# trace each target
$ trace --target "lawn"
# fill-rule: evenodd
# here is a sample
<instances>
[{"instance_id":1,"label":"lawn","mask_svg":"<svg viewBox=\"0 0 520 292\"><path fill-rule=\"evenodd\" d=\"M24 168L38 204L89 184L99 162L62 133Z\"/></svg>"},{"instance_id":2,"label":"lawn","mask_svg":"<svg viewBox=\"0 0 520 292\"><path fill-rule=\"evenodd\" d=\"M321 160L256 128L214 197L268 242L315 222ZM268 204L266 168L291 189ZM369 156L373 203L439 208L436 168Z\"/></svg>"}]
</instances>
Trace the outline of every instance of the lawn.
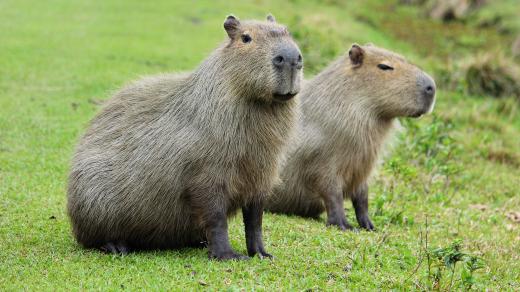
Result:
<instances>
[{"instance_id":1,"label":"lawn","mask_svg":"<svg viewBox=\"0 0 520 292\"><path fill-rule=\"evenodd\" d=\"M398 52L433 74L447 68L448 58L461 58L484 51L501 50L510 36L497 33L493 28L478 28L470 22L445 25L422 17L415 7L395 7L394 1L302 1L249 0L231 4L227 1L129 1L1 0L0 5L0 291L25 290L184 290L205 289L314 290L463 289L520 290L520 225L514 216L520 212L520 103L512 98L495 99L485 96L469 96L462 90L443 88L440 82L434 114L417 120L402 119L403 129L372 181L370 195L370 213L378 231L343 232L324 226L324 221L268 214L263 218L266 247L276 259L227 262L210 261L204 248L136 253L121 257L83 249L74 241L65 209L68 166L76 142L103 101L124 84L145 75L194 69L226 36L221 23L230 12L243 19L253 18L262 19L270 12L293 33L304 53L306 77L311 77L332 60L347 50L352 42L370 42ZM245 254L245 242L241 215L231 219L230 235L233 248ZM489 13L502 9L511 11L512 5L490 7ZM352 205L346 203L348 218L355 223ZM517 19L510 27L519 27Z\"/></svg>"}]
</instances>

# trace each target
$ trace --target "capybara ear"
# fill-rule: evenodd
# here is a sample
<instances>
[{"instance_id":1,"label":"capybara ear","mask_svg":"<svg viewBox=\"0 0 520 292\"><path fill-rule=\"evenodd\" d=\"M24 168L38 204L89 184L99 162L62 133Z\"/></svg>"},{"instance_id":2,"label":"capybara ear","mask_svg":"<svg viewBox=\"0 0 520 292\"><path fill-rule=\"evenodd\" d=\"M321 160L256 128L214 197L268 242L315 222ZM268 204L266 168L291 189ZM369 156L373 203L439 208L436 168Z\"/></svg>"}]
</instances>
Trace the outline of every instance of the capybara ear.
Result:
<instances>
[{"instance_id":1,"label":"capybara ear","mask_svg":"<svg viewBox=\"0 0 520 292\"><path fill-rule=\"evenodd\" d=\"M240 23L239 20L232 15L229 15L226 19L224 23L224 27L228 35L231 39L235 39L235 38L239 32Z\"/></svg>"},{"instance_id":2,"label":"capybara ear","mask_svg":"<svg viewBox=\"0 0 520 292\"><path fill-rule=\"evenodd\" d=\"M276 22L276 21L275 17L271 14L268 14L267 17L267 21L272 22Z\"/></svg>"},{"instance_id":3,"label":"capybara ear","mask_svg":"<svg viewBox=\"0 0 520 292\"><path fill-rule=\"evenodd\" d=\"M365 52L364 51L359 45L355 44L354 43L349 51L349 57L351 61L352 66L354 67L358 67L362 65Z\"/></svg>"}]
</instances>

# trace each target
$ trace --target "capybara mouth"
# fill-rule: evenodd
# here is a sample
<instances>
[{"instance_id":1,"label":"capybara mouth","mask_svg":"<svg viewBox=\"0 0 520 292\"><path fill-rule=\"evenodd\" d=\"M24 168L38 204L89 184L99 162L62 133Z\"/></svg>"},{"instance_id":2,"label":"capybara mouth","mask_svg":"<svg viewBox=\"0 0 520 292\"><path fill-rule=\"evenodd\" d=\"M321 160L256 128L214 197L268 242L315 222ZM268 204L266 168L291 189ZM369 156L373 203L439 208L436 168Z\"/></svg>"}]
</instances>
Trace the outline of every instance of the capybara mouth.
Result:
<instances>
[{"instance_id":1,"label":"capybara mouth","mask_svg":"<svg viewBox=\"0 0 520 292\"><path fill-rule=\"evenodd\" d=\"M433 105L434 107L435 100L431 101L433 102L428 103L428 106L422 109L420 109L408 115L408 117L415 118L419 118L424 115L429 114L433 109Z\"/></svg>"},{"instance_id":2,"label":"capybara mouth","mask_svg":"<svg viewBox=\"0 0 520 292\"><path fill-rule=\"evenodd\" d=\"M416 112L412 114L409 115L409 117L414 118L418 118L425 114L425 112L423 111L420 111Z\"/></svg>"},{"instance_id":3,"label":"capybara mouth","mask_svg":"<svg viewBox=\"0 0 520 292\"><path fill-rule=\"evenodd\" d=\"M290 100L295 97L297 93L293 93L281 94L274 93L276 94L273 94L273 99L276 101L280 102L284 102Z\"/></svg>"}]
</instances>

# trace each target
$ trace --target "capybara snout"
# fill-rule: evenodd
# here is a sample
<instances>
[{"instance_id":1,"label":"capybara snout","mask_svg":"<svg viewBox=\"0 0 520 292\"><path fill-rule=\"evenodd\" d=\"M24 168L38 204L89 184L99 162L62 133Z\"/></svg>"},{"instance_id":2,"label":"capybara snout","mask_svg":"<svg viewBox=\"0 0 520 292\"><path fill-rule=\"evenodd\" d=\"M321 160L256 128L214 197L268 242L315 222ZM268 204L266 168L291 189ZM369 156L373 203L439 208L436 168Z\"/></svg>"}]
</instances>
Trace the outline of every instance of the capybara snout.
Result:
<instances>
[{"instance_id":1,"label":"capybara snout","mask_svg":"<svg viewBox=\"0 0 520 292\"><path fill-rule=\"evenodd\" d=\"M277 69L282 70L288 69L289 71L296 70L301 70L303 67L303 60L300 51L293 44L283 43L275 51L276 55L273 59L273 64Z\"/></svg>"},{"instance_id":2,"label":"capybara snout","mask_svg":"<svg viewBox=\"0 0 520 292\"><path fill-rule=\"evenodd\" d=\"M418 92L419 90L418 99L419 109L415 115L412 115L412 117L417 117L427 113L430 113L433 109L435 103L436 85L432 77L431 77L426 73L421 71L417 78Z\"/></svg>"},{"instance_id":3,"label":"capybara snout","mask_svg":"<svg viewBox=\"0 0 520 292\"><path fill-rule=\"evenodd\" d=\"M275 56L272 60L275 72L278 76L278 85L273 95L273 99L276 101L285 101L290 99L296 95L300 90L300 88L303 64L303 59L300 51L291 39L286 41L281 42L274 48L273 52Z\"/></svg>"}]
</instances>

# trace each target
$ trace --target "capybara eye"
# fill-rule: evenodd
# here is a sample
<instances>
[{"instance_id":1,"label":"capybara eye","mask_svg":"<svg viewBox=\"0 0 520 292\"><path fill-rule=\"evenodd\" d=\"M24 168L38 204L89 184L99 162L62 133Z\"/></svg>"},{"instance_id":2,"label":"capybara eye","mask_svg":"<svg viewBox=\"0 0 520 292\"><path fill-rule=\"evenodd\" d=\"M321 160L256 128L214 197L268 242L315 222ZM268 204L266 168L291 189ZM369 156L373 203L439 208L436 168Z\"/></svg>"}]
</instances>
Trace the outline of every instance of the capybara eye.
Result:
<instances>
[{"instance_id":1,"label":"capybara eye","mask_svg":"<svg viewBox=\"0 0 520 292\"><path fill-rule=\"evenodd\" d=\"M394 68L388 65L384 64L378 64L377 67L382 70L393 70Z\"/></svg>"},{"instance_id":2,"label":"capybara eye","mask_svg":"<svg viewBox=\"0 0 520 292\"><path fill-rule=\"evenodd\" d=\"M252 38L251 39L250 35L246 34L243 34L241 37L243 43L247 43L251 42Z\"/></svg>"}]
</instances>

